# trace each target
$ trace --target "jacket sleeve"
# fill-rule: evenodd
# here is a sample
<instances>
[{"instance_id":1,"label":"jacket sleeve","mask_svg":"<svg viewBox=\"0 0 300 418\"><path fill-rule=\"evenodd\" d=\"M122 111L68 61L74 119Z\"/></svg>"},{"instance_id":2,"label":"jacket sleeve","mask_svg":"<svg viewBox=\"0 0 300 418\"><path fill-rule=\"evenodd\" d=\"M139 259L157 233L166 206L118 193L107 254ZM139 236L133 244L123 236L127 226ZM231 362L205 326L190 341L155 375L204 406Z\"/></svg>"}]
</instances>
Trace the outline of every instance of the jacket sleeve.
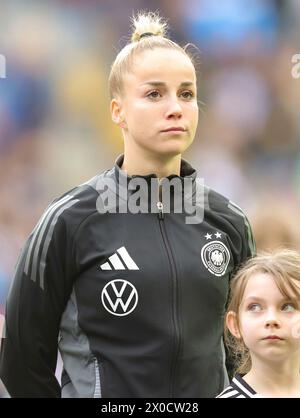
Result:
<instances>
[{"instance_id":1,"label":"jacket sleeve","mask_svg":"<svg viewBox=\"0 0 300 418\"><path fill-rule=\"evenodd\" d=\"M58 338L60 319L71 291L73 271L69 256L71 249L65 222L61 218L61 213L73 202L69 200L69 205L61 204L48 209L28 239L17 263L13 279L6 303L5 322L2 339L0 359L0 376L11 397L60 397L60 386L55 376L58 346Z\"/></svg>"},{"instance_id":2,"label":"jacket sleeve","mask_svg":"<svg viewBox=\"0 0 300 418\"><path fill-rule=\"evenodd\" d=\"M251 226L247 217L245 216L244 215L245 239L245 248L246 248L244 260L242 261L246 261L249 258L251 258L255 256L256 254L256 245Z\"/></svg>"},{"instance_id":3,"label":"jacket sleeve","mask_svg":"<svg viewBox=\"0 0 300 418\"><path fill-rule=\"evenodd\" d=\"M241 208L231 201L230 200L228 206L229 211L228 213L230 222L235 225L240 234L241 240L241 246L236 247L236 268L233 273L235 274L237 268L250 258L254 257L256 254L256 246L251 226L247 217Z\"/></svg>"}]
</instances>

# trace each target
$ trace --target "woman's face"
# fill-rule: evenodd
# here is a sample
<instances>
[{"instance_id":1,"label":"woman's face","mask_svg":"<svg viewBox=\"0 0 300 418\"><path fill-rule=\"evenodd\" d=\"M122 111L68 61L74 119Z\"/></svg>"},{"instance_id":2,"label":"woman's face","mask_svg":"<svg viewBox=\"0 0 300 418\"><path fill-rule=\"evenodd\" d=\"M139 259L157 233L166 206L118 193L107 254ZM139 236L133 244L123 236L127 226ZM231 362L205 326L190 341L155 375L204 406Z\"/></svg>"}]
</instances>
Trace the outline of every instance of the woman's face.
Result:
<instances>
[{"instance_id":1,"label":"woman's face","mask_svg":"<svg viewBox=\"0 0 300 418\"><path fill-rule=\"evenodd\" d=\"M112 103L112 112L117 111L119 117L118 121L123 130L126 147L133 147L135 152L142 152L147 155L174 156L183 153L193 141L198 123L198 112L195 69L189 58L179 51L171 49L157 48L153 50L148 50L138 56L134 60L132 72L124 75L124 92L123 97L119 99L118 105Z\"/></svg>"}]
</instances>

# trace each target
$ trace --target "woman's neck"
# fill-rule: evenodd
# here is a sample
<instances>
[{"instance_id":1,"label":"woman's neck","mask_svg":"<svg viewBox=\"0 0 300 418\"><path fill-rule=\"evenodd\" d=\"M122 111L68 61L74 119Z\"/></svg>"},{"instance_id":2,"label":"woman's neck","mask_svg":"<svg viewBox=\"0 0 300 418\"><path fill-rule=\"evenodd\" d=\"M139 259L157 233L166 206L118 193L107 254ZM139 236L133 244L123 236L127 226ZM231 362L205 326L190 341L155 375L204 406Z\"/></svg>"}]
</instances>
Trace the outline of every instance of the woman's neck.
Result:
<instances>
[{"instance_id":1,"label":"woman's neck","mask_svg":"<svg viewBox=\"0 0 300 418\"><path fill-rule=\"evenodd\" d=\"M300 397L300 369L299 358L297 362L289 361L285 363L267 363L252 359L252 367L249 373L248 373L242 378L259 394L268 397Z\"/></svg>"},{"instance_id":2,"label":"woman's neck","mask_svg":"<svg viewBox=\"0 0 300 418\"><path fill-rule=\"evenodd\" d=\"M181 155L171 156L156 156L140 154L131 155L130 152L125 151L124 156L124 160L121 168L127 172L129 176L136 175L140 175L142 176L152 174L156 174L158 178L163 178L173 174L180 176L181 159Z\"/></svg>"}]
</instances>

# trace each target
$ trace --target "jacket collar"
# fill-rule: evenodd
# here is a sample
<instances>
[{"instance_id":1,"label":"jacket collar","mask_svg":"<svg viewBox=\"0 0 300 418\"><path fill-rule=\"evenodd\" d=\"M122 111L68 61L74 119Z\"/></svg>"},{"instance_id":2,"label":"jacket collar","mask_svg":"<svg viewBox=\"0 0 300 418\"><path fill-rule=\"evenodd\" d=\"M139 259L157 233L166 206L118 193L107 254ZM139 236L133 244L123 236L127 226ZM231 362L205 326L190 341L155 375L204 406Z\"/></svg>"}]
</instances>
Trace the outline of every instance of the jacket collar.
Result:
<instances>
[{"instance_id":1,"label":"jacket collar","mask_svg":"<svg viewBox=\"0 0 300 418\"><path fill-rule=\"evenodd\" d=\"M124 159L124 153L116 159L114 166L115 171L116 181L119 182L121 175L125 180L125 177L129 181L134 178L142 178L146 180L150 185L152 179L158 179L157 175L153 173L144 176L140 175L135 175L129 176L125 171L121 169ZM185 160L181 159L181 163L180 174L179 176L174 174L167 176L166 179L170 180L176 178L183 180L188 179L195 180L197 176L197 171Z\"/></svg>"},{"instance_id":2,"label":"jacket collar","mask_svg":"<svg viewBox=\"0 0 300 418\"><path fill-rule=\"evenodd\" d=\"M155 174L151 174L144 176L139 175L128 176L126 172L121 169L124 159L123 154L117 158L112 169L107 171L98 179L96 188L102 199L99 199L99 205L101 213L105 213L111 211L111 213L127 213L127 209L133 213L163 213L183 213L187 212L189 217L195 211L197 220L189 223L198 223L203 221L204 208L208 208L208 197L209 189L205 187L201 179L198 179L196 170L189 164L185 160L181 160L181 169L180 176L172 175L160 180Z\"/></svg>"}]
</instances>

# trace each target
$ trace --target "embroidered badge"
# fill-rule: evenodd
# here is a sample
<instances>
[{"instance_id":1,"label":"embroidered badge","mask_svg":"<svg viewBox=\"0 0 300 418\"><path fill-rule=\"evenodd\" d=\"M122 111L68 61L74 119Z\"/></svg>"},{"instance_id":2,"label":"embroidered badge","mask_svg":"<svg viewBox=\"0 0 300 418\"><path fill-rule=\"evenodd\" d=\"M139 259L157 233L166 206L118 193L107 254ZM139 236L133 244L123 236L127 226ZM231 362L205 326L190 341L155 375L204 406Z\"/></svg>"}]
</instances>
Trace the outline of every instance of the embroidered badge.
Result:
<instances>
[{"instance_id":1,"label":"embroidered badge","mask_svg":"<svg viewBox=\"0 0 300 418\"><path fill-rule=\"evenodd\" d=\"M201 258L204 265L210 272L216 276L220 277L224 275L230 260L230 253L228 249L223 242L219 241L211 241L204 245L201 251Z\"/></svg>"}]
</instances>

